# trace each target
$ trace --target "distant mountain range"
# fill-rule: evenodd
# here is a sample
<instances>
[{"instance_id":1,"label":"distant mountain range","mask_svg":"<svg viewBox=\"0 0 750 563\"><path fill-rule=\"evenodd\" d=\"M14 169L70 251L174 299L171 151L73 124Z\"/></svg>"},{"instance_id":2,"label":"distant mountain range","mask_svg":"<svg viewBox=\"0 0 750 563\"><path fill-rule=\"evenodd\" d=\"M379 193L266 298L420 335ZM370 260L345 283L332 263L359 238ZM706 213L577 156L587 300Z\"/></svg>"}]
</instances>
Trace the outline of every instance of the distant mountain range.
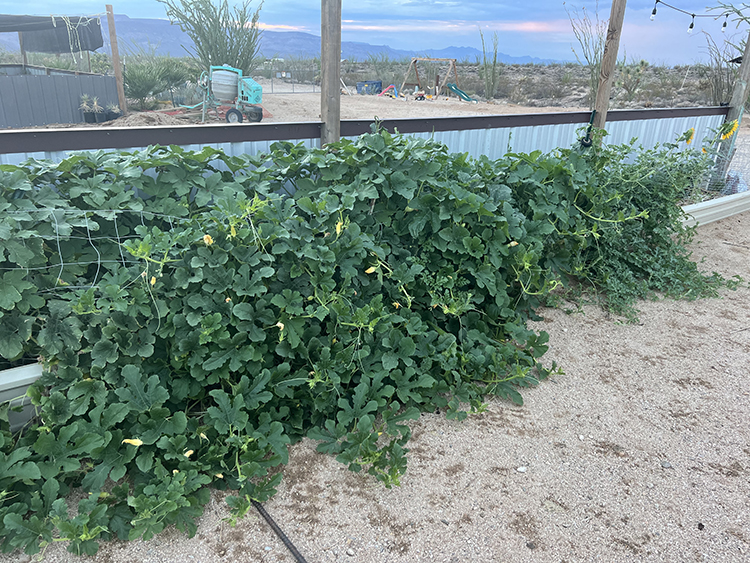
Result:
<instances>
[{"instance_id":1,"label":"distant mountain range","mask_svg":"<svg viewBox=\"0 0 750 563\"><path fill-rule=\"evenodd\" d=\"M192 47L192 40L176 25L171 25L168 20L160 19L132 18L125 15L115 15L115 26L117 31L120 54L136 51L140 48L148 49L153 48L158 55L185 56L187 52L183 46ZM361 61L365 61L372 56L386 56L392 59L398 59L422 56L437 58L453 58L463 61L474 62L483 55L480 50L469 47L449 47L437 50L429 49L417 51L399 50L383 45L371 45L366 43L342 41L342 58ZM310 57L320 57L321 36L299 32L283 32L263 31L261 43L261 54L267 58ZM513 56L498 52L499 61L508 64L546 64L555 61L527 56ZM12 51L19 51L17 34L0 33L0 47ZM107 18L101 17L102 29L106 51L110 52Z\"/></svg>"}]
</instances>

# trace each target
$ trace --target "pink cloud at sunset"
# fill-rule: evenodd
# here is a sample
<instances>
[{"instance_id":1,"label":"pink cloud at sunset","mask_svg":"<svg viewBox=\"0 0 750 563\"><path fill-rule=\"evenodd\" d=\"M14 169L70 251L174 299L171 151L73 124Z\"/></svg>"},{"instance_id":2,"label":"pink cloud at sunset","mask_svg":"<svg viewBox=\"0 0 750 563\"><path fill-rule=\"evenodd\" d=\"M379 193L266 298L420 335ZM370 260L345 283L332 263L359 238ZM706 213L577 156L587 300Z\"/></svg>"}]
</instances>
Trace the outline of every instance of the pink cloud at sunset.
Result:
<instances>
[{"instance_id":1,"label":"pink cloud at sunset","mask_svg":"<svg viewBox=\"0 0 750 563\"><path fill-rule=\"evenodd\" d=\"M490 23L487 27L492 30L505 31L512 31L530 33L558 33L570 31L570 22L567 20L550 20L548 21L522 21L504 22Z\"/></svg>"},{"instance_id":2,"label":"pink cloud at sunset","mask_svg":"<svg viewBox=\"0 0 750 563\"><path fill-rule=\"evenodd\" d=\"M477 21L413 20L396 23L392 21L374 21L342 20L342 30L349 31L371 31L387 33L402 32L431 32L467 30L475 30L480 27L484 30L495 31L504 31L528 33L557 33L569 31L570 23L566 20L534 21L519 21L481 22Z\"/></svg>"},{"instance_id":3,"label":"pink cloud at sunset","mask_svg":"<svg viewBox=\"0 0 750 563\"><path fill-rule=\"evenodd\" d=\"M309 32L310 30L305 26L300 26L277 24L266 24L259 21L258 25L262 30L277 31L288 31Z\"/></svg>"}]
</instances>

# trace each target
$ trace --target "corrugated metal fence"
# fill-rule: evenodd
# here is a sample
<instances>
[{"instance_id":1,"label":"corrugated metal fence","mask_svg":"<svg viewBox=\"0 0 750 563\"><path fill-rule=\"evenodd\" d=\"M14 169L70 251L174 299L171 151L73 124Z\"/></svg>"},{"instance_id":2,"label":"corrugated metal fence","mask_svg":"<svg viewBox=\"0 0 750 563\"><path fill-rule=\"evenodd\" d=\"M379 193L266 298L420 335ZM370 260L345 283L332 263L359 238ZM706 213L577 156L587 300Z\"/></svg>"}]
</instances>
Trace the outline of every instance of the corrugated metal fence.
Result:
<instances>
[{"instance_id":1,"label":"corrugated metal fence","mask_svg":"<svg viewBox=\"0 0 750 563\"><path fill-rule=\"evenodd\" d=\"M231 155L266 152L274 141L285 140L304 143L308 146L319 146L321 124L317 122L301 123L276 123L128 128L98 128L10 131L0 132L0 164L17 164L31 157L60 161L72 150L103 149L134 150L157 144L165 145L176 144L195 151L210 145ZM386 129L420 137L431 137L444 144L453 152L466 152L474 156L484 155L494 159L511 152L551 151L559 147L570 147L579 137L581 128L587 124L590 116L588 112L421 119L394 119L381 122ZM727 113L727 107L657 110L615 110L608 113L606 142L620 144L635 137L647 149L658 143L670 142L691 127L696 129L696 144L722 123ZM370 130L371 121L341 121L341 136L352 138Z\"/></svg>"},{"instance_id":2,"label":"corrugated metal fence","mask_svg":"<svg viewBox=\"0 0 750 563\"><path fill-rule=\"evenodd\" d=\"M0 128L15 128L46 125L56 123L83 123L83 114L79 108L82 94L92 98L96 96L103 107L110 103L116 105L118 101L115 77L99 75L48 75L27 74L11 76L0 74Z\"/></svg>"}]
</instances>

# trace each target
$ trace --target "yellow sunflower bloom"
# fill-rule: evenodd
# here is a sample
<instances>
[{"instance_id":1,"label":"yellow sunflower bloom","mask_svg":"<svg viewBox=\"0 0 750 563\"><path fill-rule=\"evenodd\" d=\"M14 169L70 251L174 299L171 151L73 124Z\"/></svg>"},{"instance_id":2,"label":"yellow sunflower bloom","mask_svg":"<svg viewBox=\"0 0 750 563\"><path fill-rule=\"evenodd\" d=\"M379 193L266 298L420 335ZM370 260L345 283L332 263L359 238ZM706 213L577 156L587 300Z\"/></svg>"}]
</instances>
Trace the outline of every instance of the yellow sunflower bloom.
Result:
<instances>
[{"instance_id":1,"label":"yellow sunflower bloom","mask_svg":"<svg viewBox=\"0 0 750 563\"><path fill-rule=\"evenodd\" d=\"M691 128L685 133L687 134L686 143L687 144L689 145L692 141L694 137L695 133L695 129Z\"/></svg>"},{"instance_id":2,"label":"yellow sunflower bloom","mask_svg":"<svg viewBox=\"0 0 750 563\"><path fill-rule=\"evenodd\" d=\"M725 123L720 130L722 133L721 140L725 140L732 136L736 132L738 128L738 121L736 120L731 121L733 122Z\"/></svg>"}]
</instances>

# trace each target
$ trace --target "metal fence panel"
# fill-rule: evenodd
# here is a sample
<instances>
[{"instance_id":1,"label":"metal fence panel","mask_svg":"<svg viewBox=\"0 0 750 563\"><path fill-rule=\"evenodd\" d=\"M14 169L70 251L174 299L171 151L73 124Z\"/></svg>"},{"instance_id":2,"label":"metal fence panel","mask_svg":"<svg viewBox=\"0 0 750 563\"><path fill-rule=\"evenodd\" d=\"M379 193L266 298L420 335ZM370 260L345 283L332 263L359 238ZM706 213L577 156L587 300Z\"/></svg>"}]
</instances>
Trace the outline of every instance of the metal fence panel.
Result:
<instances>
[{"instance_id":1,"label":"metal fence panel","mask_svg":"<svg viewBox=\"0 0 750 563\"><path fill-rule=\"evenodd\" d=\"M304 142L305 146L319 146L318 129L300 124L268 124L225 128L214 126L206 128L188 127L146 128L142 130L107 130L104 137L100 129L57 131L52 135L57 139L55 148L66 145L63 137L67 135L78 140L66 146L75 146L83 140L87 142L97 139L91 146L112 146L129 147L122 141L147 142L178 143L190 149L208 146L224 148L230 155L266 153L274 141L269 139L282 139L288 134L292 143ZM583 135L581 122L554 122L541 125L523 125L522 119L515 119L505 127L498 123L488 123L487 128L475 128L483 123L471 118L474 128L461 128L462 125L472 125L457 118L435 125L438 120L410 120L409 125L413 136L433 139L446 145L451 152L465 152L475 157L485 155L494 160L510 152L529 153L535 151L547 152L572 146ZM609 134L604 141L611 144L626 143L635 137L640 145L650 149L658 143L672 142L689 128L695 127L696 146L724 121L724 115L719 113L683 116L678 113L696 113L675 111L676 115L657 117L647 113L641 120L635 115L626 120L614 120L606 124ZM0 163L20 163L31 155L43 154L46 159L59 160L70 151L0 153ZM10 136L29 136L25 132L9 133L8 145L17 148L19 140L10 140ZM24 143L27 148L41 147L35 135ZM529 116L532 123L538 123L540 116ZM210 138L211 142L201 143L201 138ZM117 136L119 144L96 144L115 142ZM237 139L231 142L221 142L225 139ZM249 136L253 137L251 141L244 140Z\"/></svg>"},{"instance_id":2,"label":"metal fence panel","mask_svg":"<svg viewBox=\"0 0 750 563\"><path fill-rule=\"evenodd\" d=\"M209 146L223 151L230 156L253 155L270 151L270 146L277 141L258 141L254 142L219 143L211 144L197 144L183 145L184 149L198 152ZM54 162L60 162L72 153L82 151L38 151L20 153L0 154L0 165L19 165L31 158L38 160L48 160ZM320 147L319 139L290 139L289 142L295 144L302 143L306 148ZM117 149L122 152L131 152L145 149L147 147L135 147L127 149Z\"/></svg>"},{"instance_id":3,"label":"metal fence panel","mask_svg":"<svg viewBox=\"0 0 750 563\"><path fill-rule=\"evenodd\" d=\"M0 76L0 128L15 128L46 125L54 123L78 123L83 121L82 114L79 109L81 96L85 94L97 98L103 107L110 103L118 104L116 83L114 77L95 75L20 75L18 76Z\"/></svg>"}]
</instances>

